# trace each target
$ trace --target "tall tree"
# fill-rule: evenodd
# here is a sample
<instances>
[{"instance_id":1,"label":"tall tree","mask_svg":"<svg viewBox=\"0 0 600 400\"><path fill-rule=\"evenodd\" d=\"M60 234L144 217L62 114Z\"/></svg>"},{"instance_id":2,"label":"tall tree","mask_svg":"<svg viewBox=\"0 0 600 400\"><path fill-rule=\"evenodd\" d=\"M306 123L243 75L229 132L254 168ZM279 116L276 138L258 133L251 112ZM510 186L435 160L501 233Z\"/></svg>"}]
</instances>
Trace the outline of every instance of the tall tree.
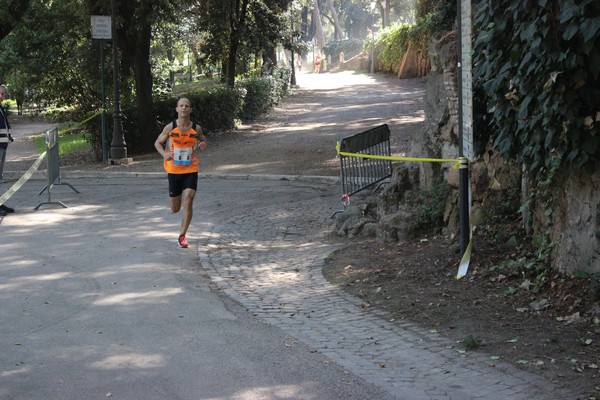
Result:
<instances>
[{"instance_id":1,"label":"tall tree","mask_svg":"<svg viewBox=\"0 0 600 400\"><path fill-rule=\"evenodd\" d=\"M150 48L152 24L160 10L153 10L153 5L158 3L150 0L142 0L135 2L118 2L119 16L128 23L117 25L119 42L122 49L122 55L124 76L132 74L135 85L135 95L137 107L137 121L142 141L143 150L152 150L154 141L157 134L157 124L152 95L152 88L153 82L150 61Z\"/></svg>"},{"instance_id":2,"label":"tall tree","mask_svg":"<svg viewBox=\"0 0 600 400\"><path fill-rule=\"evenodd\" d=\"M315 34L317 42L317 46L321 49L324 45L324 39L322 23L321 19L321 15L319 7L318 0L313 0L313 14L312 12L313 19L313 23L315 27Z\"/></svg>"},{"instance_id":3,"label":"tall tree","mask_svg":"<svg viewBox=\"0 0 600 400\"><path fill-rule=\"evenodd\" d=\"M18 24L28 10L29 6L29 0L3 0L0 4L0 40L7 36Z\"/></svg>"},{"instance_id":4,"label":"tall tree","mask_svg":"<svg viewBox=\"0 0 600 400\"><path fill-rule=\"evenodd\" d=\"M340 24L338 14L334 6L333 1L334 0L327 0L334 24L334 30L335 40L343 40L343 30Z\"/></svg>"},{"instance_id":5,"label":"tall tree","mask_svg":"<svg viewBox=\"0 0 600 400\"><path fill-rule=\"evenodd\" d=\"M178 7L184 7L190 2L185 0L138 0L136 1L115 1L115 25L118 45L120 52L122 89L130 88L129 82L133 83L134 90L122 90L125 103L131 103L135 97L137 126L141 139L140 143L141 147L135 151L153 150L153 145L158 128L153 103L153 82L150 58L150 49L153 25L174 19L174 10ZM109 15L112 11L110 8L111 2L107 0L88 0L89 7L95 12L99 11Z\"/></svg>"},{"instance_id":6,"label":"tall tree","mask_svg":"<svg viewBox=\"0 0 600 400\"><path fill-rule=\"evenodd\" d=\"M77 7L64 1L47 2L39 0L30 1L28 13L24 14L20 22L0 43L0 75L4 75L8 78L20 77L20 84L27 87L27 92L39 103L51 102L60 106L90 110L100 107L98 58L94 57L97 52L89 38L90 17L83 7Z\"/></svg>"},{"instance_id":7,"label":"tall tree","mask_svg":"<svg viewBox=\"0 0 600 400\"><path fill-rule=\"evenodd\" d=\"M228 20L230 32L230 36L227 63L227 74L226 81L229 87L233 87L235 83L237 56L240 43L246 28L246 22L248 7L250 0L228 0L229 5L228 16Z\"/></svg>"}]
</instances>

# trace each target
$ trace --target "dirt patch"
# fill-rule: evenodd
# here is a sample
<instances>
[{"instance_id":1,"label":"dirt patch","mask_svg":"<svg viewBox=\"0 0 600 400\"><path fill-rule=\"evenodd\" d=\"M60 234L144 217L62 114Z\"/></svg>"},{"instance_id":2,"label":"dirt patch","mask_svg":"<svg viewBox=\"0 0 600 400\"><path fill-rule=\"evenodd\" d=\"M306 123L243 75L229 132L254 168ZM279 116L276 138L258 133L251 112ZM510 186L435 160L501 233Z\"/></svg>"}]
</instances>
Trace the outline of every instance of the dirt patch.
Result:
<instances>
[{"instance_id":1,"label":"dirt patch","mask_svg":"<svg viewBox=\"0 0 600 400\"><path fill-rule=\"evenodd\" d=\"M497 360L507 361L523 369L546 377L561 386L574 388L587 395L586 400L600 397L600 337L598 292L588 279L568 278L554 274L543 278L538 270L532 271L525 260L533 258L533 254L523 246L513 244L524 235L514 224L499 224L480 229L474 237L474 251L468 276L459 281L455 279L460 256L457 241L447 237L437 236L391 245L383 245L374 239L356 239L327 259L324 274L326 278L348 292L362 299L364 308L374 307L385 311L389 322L407 320L455 341L457 350L482 352L488 356L492 365Z\"/></svg>"}]
</instances>

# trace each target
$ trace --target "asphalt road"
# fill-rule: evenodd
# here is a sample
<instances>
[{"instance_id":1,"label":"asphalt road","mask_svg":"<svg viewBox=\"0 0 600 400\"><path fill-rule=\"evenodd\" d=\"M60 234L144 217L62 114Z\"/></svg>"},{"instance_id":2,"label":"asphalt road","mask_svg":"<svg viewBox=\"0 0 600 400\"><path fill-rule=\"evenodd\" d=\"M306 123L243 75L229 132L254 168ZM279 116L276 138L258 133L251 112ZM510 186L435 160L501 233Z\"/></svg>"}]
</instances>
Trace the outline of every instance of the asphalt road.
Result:
<instances>
[{"instance_id":1,"label":"asphalt road","mask_svg":"<svg viewBox=\"0 0 600 400\"><path fill-rule=\"evenodd\" d=\"M18 211L0 220L0 399L285 399L576 399L577 394L560 392L552 382L479 355L458 352L454 344L432 332L408 323L392 323L326 281L320 272L324 258L339 245L327 238L331 212L339 207L339 187L336 176L302 176L277 173L244 174L232 169L202 176L195 204L195 214L189 234L190 249L179 249L176 243L180 216L168 212L166 176L149 160L150 171L117 168L63 172L63 183L71 183L80 193L63 184L39 195L45 184L43 166L7 203ZM15 130L16 143L9 151L10 166L30 165L37 155L24 140L28 132ZM369 91L380 104L385 104L384 89L360 84L344 94L355 109L362 90ZM17 169L5 174L1 194L25 172ZM62 201L68 208L41 202ZM335 87L326 89L326 96L335 95ZM324 73L321 84L332 84ZM327 108L328 117L336 110Z\"/></svg>"},{"instance_id":2,"label":"asphalt road","mask_svg":"<svg viewBox=\"0 0 600 400\"><path fill-rule=\"evenodd\" d=\"M13 198L11 203L17 207L17 213L0 220L2 265L0 271L0 399L11 399L275 399L384 399L390 397L384 391L354 375L312 348L274 326L259 321L240 304L221 294L210 282L199 264L198 247L204 232L226 215L250 213L269 198L290 203L304 199L319 199L328 188L313 188L303 183L262 181L202 180L194 227L190 233L192 248L182 250L175 245L179 216L167 211L165 179L126 177L113 179L75 179L67 181L82 193L76 194L66 185L54 186L49 199L63 202L68 208L53 204L42 205L37 212L32 207L49 200L46 193L38 195L46 182L32 179Z\"/></svg>"}]
</instances>

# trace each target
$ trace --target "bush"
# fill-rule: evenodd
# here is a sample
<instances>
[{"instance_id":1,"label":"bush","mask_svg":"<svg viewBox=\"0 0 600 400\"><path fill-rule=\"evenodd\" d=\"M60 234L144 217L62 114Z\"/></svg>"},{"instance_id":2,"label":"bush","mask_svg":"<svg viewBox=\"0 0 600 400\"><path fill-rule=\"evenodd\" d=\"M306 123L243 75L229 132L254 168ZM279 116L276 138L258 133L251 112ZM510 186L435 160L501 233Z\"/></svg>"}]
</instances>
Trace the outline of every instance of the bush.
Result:
<instances>
[{"instance_id":1,"label":"bush","mask_svg":"<svg viewBox=\"0 0 600 400\"><path fill-rule=\"evenodd\" d=\"M255 119L272 107L278 104L280 99L288 95L289 89L289 81L291 73L290 69L286 67L273 68L273 75L258 77L254 77L238 81L235 87L245 92L242 108L239 117L244 120L251 120Z\"/></svg>"},{"instance_id":2,"label":"bush","mask_svg":"<svg viewBox=\"0 0 600 400\"><path fill-rule=\"evenodd\" d=\"M274 68L272 76L268 76L239 80L234 89L224 86L198 89L185 93L178 93L177 97L169 96L160 96L153 101L158 124L160 128L177 118L175 110L179 98L188 97L193 105L192 120L200 124L206 134L216 133L233 129L238 119L253 120L278 103L280 99L288 94L291 71L287 68ZM144 149L143 137L140 132L135 119L127 117L137 115L137 107L133 105L122 108L122 120L125 139L128 149L133 154L139 149ZM91 144L99 159L102 153L101 124L97 118L84 124L87 131L86 138ZM112 113L106 113L107 126L112 127Z\"/></svg>"},{"instance_id":3,"label":"bush","mask_svg":"<svg viewBox=\"0 0 600 400\"><path fill-rule=\"evenodd\" d=\"M399 25L395 25L385 29L378 36L376 44L376 56L378 69L385 72L397 73L399 69L402 59L407 50L410 43L410 31L415 27L407 24L403 24Z\"/></svg>"},{"instance_id":4,"label":"bush","mask_svg":"<svg viewBox=\"0 0 600 400\"><path fill-rule=\"evenodd\" d=\"M238 82L237 87L245 91L244 101L240 115L240 118L244 120L253 120L270 108L271 104L270 100L271 96L272 85L273 83L271 77L257 77L255 78L251 78Z\"/></svg>"}]
</instances>

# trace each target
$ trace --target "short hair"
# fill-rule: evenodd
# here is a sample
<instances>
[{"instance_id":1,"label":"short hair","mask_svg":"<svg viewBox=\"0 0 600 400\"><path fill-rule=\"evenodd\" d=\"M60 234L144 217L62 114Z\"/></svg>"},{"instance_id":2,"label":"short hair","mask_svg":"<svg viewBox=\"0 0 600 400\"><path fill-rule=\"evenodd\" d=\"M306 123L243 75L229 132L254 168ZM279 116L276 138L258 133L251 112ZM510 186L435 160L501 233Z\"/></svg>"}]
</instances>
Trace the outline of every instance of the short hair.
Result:
<instances>
[{"instance_id":1,"label":"short hair","mask_svg":"<svg viewBox=\"0 0 600 400\"><path fill-rule=\"evenodd\" d=\"M185 100L190 104L191 107L192 105L192 103L190 99L185 97L182 97L178 99L177 104L178 105L180 101Z\"/></svg>"}]
</instances>

